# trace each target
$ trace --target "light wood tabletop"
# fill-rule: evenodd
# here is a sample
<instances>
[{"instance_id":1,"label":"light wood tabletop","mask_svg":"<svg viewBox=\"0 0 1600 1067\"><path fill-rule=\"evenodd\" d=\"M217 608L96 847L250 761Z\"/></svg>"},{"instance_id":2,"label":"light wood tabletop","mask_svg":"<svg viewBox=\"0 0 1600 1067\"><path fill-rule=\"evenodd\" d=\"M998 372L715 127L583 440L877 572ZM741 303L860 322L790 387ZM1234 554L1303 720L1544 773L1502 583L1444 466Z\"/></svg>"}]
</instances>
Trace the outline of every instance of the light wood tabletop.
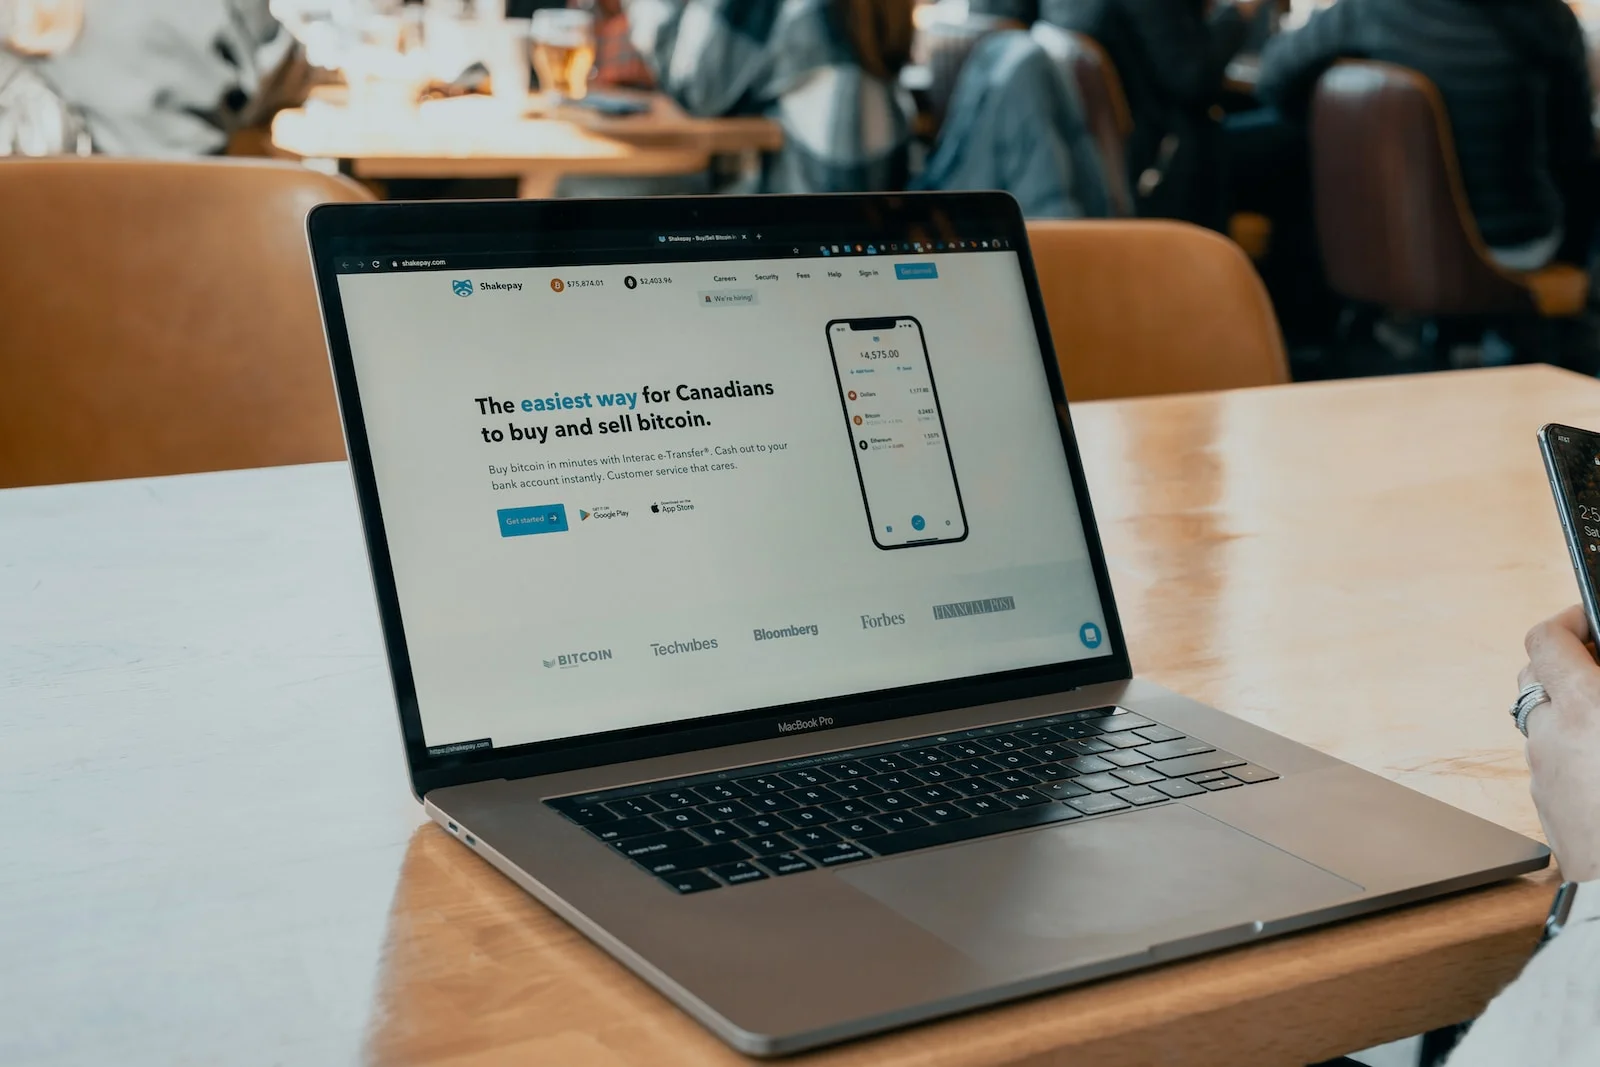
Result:
<instances>
[{"instance_id":1,"label":"light wood tabletop","mask_svg":"<svg viewBox=\"0 0 1600 1067\"><path fill-rule=\"evenodd\" d=\"M565 176L652 177L703 172L713 154L749 155L781 147L782 133L776 122L762 117L698 118L687 114L669 98L659 93L609 94L634 96L647 110L635 115L608 115L589 107L557 104L539 93L529 96L524 106L509 109L504 101L480 95L426 101L416 107L376 112L346 107L341 94L323 89L302 107L284 110L273 119L270 142L277 153L335 166L360 179L518 177L521 197L550 197Z\"/></svg>"},{"instance_id":2,"label":"light wood tabletop","mask_svg":"<svg viewBox=\"0 0 1600 1067\"><path fill-rule=\"evenodd\" d=\"M409 794L349 478L342 464L0 491L0 1064L375 1064L695 1067L744 1061L423 817ZM1600 383L1546 368L1516 368L1081 405L1074 413L1136 669L1148 677L1513 829L1538 834L1518 738L1507 717L1525 627L1576 599L1533 436L1545 420L1600 426ZM1308 1062L1473 1015L1527 957L1556 878L1552 872L1476 892L801 1056L804 1065L1163 1065L1270 1067Z\"/></svg>"}]
</instances>

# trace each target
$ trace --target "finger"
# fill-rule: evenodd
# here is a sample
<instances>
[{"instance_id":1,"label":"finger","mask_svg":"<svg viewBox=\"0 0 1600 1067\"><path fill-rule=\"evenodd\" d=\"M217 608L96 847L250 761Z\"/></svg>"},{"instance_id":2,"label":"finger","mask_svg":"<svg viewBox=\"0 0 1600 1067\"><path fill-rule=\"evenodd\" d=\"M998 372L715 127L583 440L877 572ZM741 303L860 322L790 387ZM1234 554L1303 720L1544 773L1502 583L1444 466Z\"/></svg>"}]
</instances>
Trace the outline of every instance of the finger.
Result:
<instances>
[{"instance_id":1,"label":"finger","mask_svg":"<svg viewBox=\"0 0 1600 1067\"><path fill-rule=\"evenodd\" d=\"M1545 687L1550 696L1557 700L1584 700L1587 694L1600 691L1600 669L1584 644L1583 637L1587 632L1581 609L1570 609L1532 628L1527 638L1531 672Z\"/></svg>"},{"instance_id":2,"label":"finger","mask_svg":"<svg viewBox=\"0 0 1600 1067\"><path fill-rule=\"evenodd\" d=\"M1518 686L1519 690L1524 689L1538 681L1531 663L1524 666L1519 673L1518 678Z\"/></svg>"}]
</instances>

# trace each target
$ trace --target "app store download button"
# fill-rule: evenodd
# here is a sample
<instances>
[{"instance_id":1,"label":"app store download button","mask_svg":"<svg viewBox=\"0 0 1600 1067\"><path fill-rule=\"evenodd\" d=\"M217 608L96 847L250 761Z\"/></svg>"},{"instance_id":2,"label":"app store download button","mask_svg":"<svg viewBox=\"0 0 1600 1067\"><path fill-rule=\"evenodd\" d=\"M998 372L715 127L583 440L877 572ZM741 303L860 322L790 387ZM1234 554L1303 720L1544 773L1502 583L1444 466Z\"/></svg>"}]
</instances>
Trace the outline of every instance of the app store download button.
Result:
<instances>
[{"instance_id":1,"label":"app store download button","mask_svg":"<svg viewBox=\"0 0 1600 1067\"><path fill-rule=\"evenodd\" d=\"M568 531L567 515L563 504L548 504L538 506L502 509L497 512L502 538Z\"/></svg>"},{"instance_id":2,"label":"app store download button","mask_svg":"<svg viewBox=\"0 0 1600 1067\"><path fill-rule=\"evenodd\" d=\"M913 263L902 263L896 264L895 269L896 279L901 280L937 279L938 275L936 263L931 262L917 262Z\"/></svg>"}]
</instances>

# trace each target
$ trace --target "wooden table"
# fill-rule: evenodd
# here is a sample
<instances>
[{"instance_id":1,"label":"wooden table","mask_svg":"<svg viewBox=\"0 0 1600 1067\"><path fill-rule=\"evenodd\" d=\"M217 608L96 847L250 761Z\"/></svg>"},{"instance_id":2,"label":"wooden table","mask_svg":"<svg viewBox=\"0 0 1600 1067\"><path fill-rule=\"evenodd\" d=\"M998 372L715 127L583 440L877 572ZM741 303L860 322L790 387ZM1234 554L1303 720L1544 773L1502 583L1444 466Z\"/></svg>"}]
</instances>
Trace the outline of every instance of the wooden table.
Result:
<instances>
[{"instance_id":1,"label":"wooden table","mask_svg":"<svg viewBox=\"0 0 1600 1067\"><path fill-rule=\"evenodd\" d=\"M0 492L0 1064L401 1064L697 1067L743 1061L422 817L408 792L349 478L340 464ZM1576 599L1533 438L1544 420L1600 426L1600 384L1547 368L1518 368L1082 405L1075 414L1136 667L1151 678L1524 833L1537 833L1519 741L1506 717L1526 626ZM1553 874L823 1051L800 1063L884 1067L1059 1064L1266 1067L1303 1063L1471 1016L1525 959L1551 892Z\"/></svg>"},{"instance_id":2,"label":"wooden table","mask_svg":"<svg viewBox=\"0 0 1600 1067\"><path fill-rule=\"evenodd\" d=\"M775 122L761 117L693 118L662 94L636 94L649 110L631 116L608 116L587 107L559 106L537 93L519 108L483 95L426 101L414 109L372 110L345 106L342 93L319 90L304 107L282 111L273 119L271 139L276 152L340 170L359 178L518 178L521 197L551 197L562 178L568 175L650 177L703 172L713 154L755 155L782 146L782 132Z\"/></svg>"}]
</instances>

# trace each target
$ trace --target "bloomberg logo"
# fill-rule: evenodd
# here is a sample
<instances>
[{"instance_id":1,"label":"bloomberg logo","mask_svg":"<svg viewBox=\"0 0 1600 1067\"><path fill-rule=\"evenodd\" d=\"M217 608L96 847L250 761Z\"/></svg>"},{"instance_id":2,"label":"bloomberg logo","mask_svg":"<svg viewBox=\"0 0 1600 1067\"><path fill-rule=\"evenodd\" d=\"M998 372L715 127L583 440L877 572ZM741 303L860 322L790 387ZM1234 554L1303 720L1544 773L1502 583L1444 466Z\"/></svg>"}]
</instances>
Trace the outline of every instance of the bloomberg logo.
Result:
<instances>
[{"instance_id":1,"label":"bloomberg logo","mask_svg":"<svg viewBox=\"0 0 1600 1067\"><path fill-rule=\"evenodd\" d=\"M543 666L548 669L553 668L568 669L591 663L613 660L613 652L609 649L599 650L562 654L553 659L542 659Z\"/></svg>"}]
</instances>

